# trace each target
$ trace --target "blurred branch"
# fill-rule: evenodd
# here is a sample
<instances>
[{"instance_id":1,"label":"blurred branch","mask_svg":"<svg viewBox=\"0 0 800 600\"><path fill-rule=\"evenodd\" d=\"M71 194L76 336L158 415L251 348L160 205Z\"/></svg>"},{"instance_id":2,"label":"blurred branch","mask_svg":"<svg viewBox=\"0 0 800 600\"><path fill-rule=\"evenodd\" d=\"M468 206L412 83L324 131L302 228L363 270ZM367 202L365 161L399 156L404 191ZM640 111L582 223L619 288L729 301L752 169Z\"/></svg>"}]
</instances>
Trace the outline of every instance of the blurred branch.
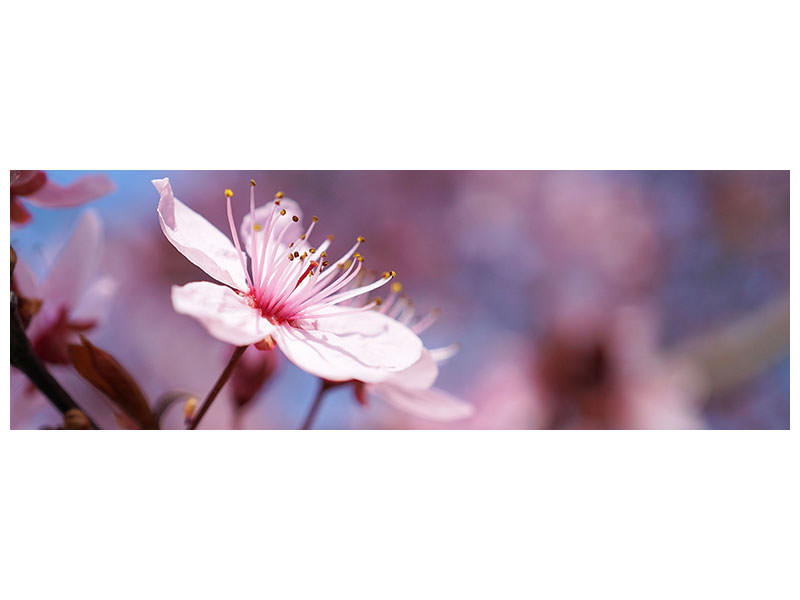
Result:
<instances>
[{"instance_id":1,"label":"blurred branch","mask_svg":"<svg viewBox=\"0 0 800 600\"><path fill-rule=\"evenodd\" d=\"M758 375L772 365L787 352L789 345L789 297L787 293L772 301L760 309L730 325L691 340L668 353L668 362L677 368L688 368L700 373L704 377L705 397L727 391Z\"/></svg>"},{"instance_id":2,"label":"blurred branch","mask_svg":"<svg viewBox=\"0 0 800 600\"><path fill-rule=\"evenodd\" d=\"M303 430L307 430L311 429L321 406L324 395L330 389L349 382L350 381L340 382L335 382L321 379L319 388L316 396L301 428Z\"/></svg>"},{"instance_id":3,"label":"blurred branch","mask_svg":"<svg viewBox=\"0 0 800 600\"><path fill-rule=\"evenodd\" d=\"M99 428L77 404L50 373L35 353L27 336L19 314L17 295L11 291L10 310L10 335L11 339L10 358L11 365L23 372L28 378L50 401L65 417L73 418L74 414L69 411L80 411L86 418L92 429Z\"/></svg>"}]
</instances>

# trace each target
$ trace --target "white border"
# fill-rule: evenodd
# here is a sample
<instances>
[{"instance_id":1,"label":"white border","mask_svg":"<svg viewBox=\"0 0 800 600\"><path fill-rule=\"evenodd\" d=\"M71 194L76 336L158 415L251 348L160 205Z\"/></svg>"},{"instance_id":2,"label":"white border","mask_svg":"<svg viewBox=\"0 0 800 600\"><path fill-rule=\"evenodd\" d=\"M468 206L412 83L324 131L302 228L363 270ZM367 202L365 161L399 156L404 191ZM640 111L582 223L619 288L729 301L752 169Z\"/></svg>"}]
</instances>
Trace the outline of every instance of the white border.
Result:
<instances>
[{"instance_id":1,"label":"white border","mask_svg":"<svg viewBox=\"0 0 800 600\"><path fill-rule=\"evenodd\" d=\"M264 597L291 598L531 598L710 598L797 598L797 432L558 432L237 432L96 434L11 432L1 431L4 596L14 598ZM647 7L638 2L572 3L537 5L414 2L379 7L375 2L175 4L147 1L118 7L99 2L17 3L9 7L3 55L8 56L4 162L10 168L560 168L793 168L796 162L796 30L788 2L741 4L680 1Z\"/></svg>"}]
</instances>

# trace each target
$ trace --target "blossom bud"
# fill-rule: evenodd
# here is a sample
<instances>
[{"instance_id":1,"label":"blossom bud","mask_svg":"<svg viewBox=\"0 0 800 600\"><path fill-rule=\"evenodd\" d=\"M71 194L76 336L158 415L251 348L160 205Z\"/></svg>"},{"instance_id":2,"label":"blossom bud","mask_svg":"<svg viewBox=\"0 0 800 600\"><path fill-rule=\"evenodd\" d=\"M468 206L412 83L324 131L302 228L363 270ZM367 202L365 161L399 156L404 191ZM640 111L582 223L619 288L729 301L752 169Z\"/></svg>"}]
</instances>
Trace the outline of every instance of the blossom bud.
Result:
<instances>
[{"instance_id":1,"label":"blossom bud","mask_svg":"<svg viewBox=\"0 0 800 600\"><path fill-rule=\"evenodd\" d=\"M92 429L91 423L85 414L80 409L69 409L64 415L64 421L63 428L70 430L85 430Z\"/></svg>"},{"instance_id":2,"label":"blossom bud","mask_svg":"<svg viewBox=\"0 0 800 600\"><path fill-rule=\"evenodd\" d=\"M197 398L191 395L186 401L183 408L184 419L186 423L189 423L194 415L196 409L197 403Z\"/></svg>"},{"instance_id":3,"label":"blossom bud","mask_svg":"<svg viewBox=\"0 0 800 600\"><path fill-rule=\"evenodd\" d=\"M241 410L253 400L271 378L277 367L277 358L274 352L260 350L256 347L250 347L245 352L234 368L231 379L231 397L236 407Z\"/></svg>"}]
</instances>

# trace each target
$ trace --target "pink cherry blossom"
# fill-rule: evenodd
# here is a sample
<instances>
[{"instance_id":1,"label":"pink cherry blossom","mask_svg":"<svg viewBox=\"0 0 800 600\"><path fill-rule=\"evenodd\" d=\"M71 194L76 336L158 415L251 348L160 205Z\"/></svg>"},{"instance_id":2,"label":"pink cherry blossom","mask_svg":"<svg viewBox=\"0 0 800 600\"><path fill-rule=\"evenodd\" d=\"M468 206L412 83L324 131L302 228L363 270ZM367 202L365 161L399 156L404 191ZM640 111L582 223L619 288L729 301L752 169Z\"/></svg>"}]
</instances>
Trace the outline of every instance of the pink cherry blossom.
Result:
<instances>
[{"instance_id":1,"label":"pink cherry blossom","mask_svg":"<svg viewBox=\"0 0 800 600\"><path fill-rule=\"evenodd\" d=\"M30 214L21 202L19 197L23 197L34 205L50 207L65 207L81 205L101 197L111 192L115 189L113 182L104 175L91 175L80 178L68 186L62 186L48 179L44 171L11 171L10 194L11 221L16 224L24 224L30 220Z\"/></svg>"},{"instance_id":2,"label":"pink cherry blossom","mask_svg":"<svg viewBox=\"0 0 800 600\"><path fill-rule=\"evenodd\" d=\"M387 273L367 285L352 290L345 287L360 273L363 258L356 252L365 239L361 237L338 261L328 261L326 251L332 241L328 238L316 247L311 246L310 241L317 219L304 231L300 227L301 212L297 204L279 194L275 200L255 210L254 185L250 194L250 211L241 224L241 242L235 227L231 202L232 192L226 190L228 219L232 241L204 218L174 197L169 179L152 181L160 195L158 212L162 230L169 241L189 260L222 284L194 282L172 288L172 300L175 311L196 318L212 336L234 345L277 346L291 362L310 373L329 381L345 381L356 379L367 382L381 381L417 362L422 354L422 342L410 329L385 315L372 310L374 303L358 308L339 306L346 301L381 287L392 279L393 274Z\"/></svg>"}]
</instances>

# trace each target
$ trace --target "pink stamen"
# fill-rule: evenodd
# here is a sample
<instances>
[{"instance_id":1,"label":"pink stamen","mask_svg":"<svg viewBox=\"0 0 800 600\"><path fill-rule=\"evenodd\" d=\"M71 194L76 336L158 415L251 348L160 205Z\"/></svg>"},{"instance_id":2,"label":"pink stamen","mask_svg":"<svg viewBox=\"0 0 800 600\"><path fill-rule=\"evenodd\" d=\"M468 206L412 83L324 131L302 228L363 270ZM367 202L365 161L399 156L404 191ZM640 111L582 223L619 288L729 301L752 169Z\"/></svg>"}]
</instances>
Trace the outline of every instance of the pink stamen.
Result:
<instances>
[{"instance_id":1,"label":"pink stamen","mask_svg":"<svg viewBox=\"0 0 800 600\"><path fill-rule=\"evenodd\" d=\"M231 200L233 193L227 189L225 193L227 201L227 212L228 220L232 235L232 238L236 249L239 255L240 260L246 279L251 290L254 290L254 285L247 268L245 258L240 245L233 218Z\"/></svg>"}]
</instances>

